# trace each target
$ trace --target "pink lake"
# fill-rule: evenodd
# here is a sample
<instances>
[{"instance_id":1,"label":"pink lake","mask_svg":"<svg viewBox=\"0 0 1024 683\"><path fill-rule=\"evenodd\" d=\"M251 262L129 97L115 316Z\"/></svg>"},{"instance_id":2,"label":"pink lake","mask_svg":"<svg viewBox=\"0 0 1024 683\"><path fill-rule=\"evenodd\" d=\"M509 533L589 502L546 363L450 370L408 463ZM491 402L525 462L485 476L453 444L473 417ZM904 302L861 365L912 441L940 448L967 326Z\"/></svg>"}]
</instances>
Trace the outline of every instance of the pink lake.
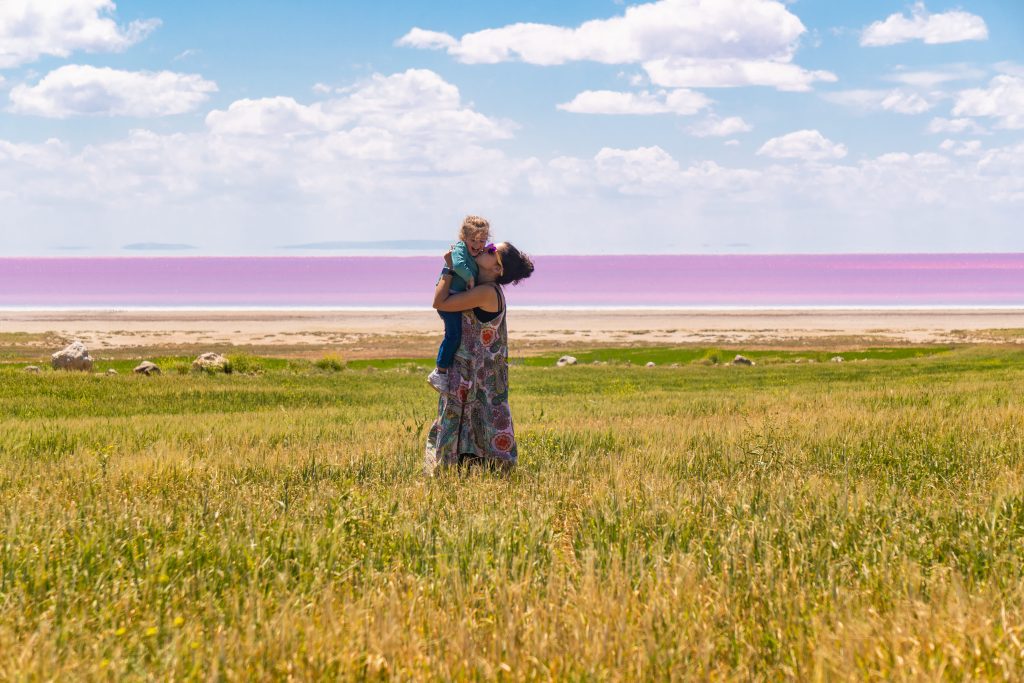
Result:
<instances>
[{"instance_id":1,"label":"pink lake","mask_svg":"<svg viewBox=\"0 0 1024 683\"><path fill-rule=\"evenodd\" d=\"M941 307L1024 306L1024 254L873 254L867 255L712 255L629 256L537 256L535 276L516 287L507 288L510 301L517 305L603 307L695 307L850 306L854 307L935 306ZM441 263L437 257L228 257L0 258L0 306L24 308L243 307L428 307Z\"/></svg>"}]
</instances>

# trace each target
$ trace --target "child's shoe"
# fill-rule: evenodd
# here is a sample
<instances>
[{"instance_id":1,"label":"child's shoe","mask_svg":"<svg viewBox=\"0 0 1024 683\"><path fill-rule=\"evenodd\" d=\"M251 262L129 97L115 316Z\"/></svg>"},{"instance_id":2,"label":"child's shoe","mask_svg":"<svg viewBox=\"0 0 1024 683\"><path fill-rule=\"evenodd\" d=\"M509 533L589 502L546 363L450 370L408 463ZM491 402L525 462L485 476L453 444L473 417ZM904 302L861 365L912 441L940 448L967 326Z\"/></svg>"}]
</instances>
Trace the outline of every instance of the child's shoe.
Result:
<instances>
[{"instance_id":1,"label":"child's shoe","mask_svg":"<svg viewBox=\"0 0 1024 683\"><path fill-rule=\"evenodd\" d=\"M436 368L428 375L427 380L431 387L440 393L442 393L448 389L448 373L440 373Z\"/></svg>"}]
</instances>

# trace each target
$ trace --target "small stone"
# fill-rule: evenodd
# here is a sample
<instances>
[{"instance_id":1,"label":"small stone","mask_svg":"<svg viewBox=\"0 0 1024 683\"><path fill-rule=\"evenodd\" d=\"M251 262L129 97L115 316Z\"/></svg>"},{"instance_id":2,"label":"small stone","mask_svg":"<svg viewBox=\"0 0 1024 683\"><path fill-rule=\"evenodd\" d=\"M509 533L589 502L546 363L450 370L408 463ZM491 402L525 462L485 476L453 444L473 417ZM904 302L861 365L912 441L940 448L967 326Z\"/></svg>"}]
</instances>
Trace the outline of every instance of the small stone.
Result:
<instances>
[{"instance_id":1,"label":"small stone","mask_svg":"<svg viewBox=\"0 0 1024 683\"><path fill-rule=\"evenodd\" d=\"M646 363L645 367L650 368L656 367L656 363L652 361L650 361Z\"/></svg>"},{"instance_id":2,"label":"small stone","mask_svg":"<svg viewBox=\"0 0 1024 683\"><path fill-rule=\"evenodd\" d=\"M93 366L93 360L90 356L88 350L83 342L76 340L60 351L54 353L51 357L51 364L54 369L62 370L91 371Z\"/></svg>"},{"instance_id":3,"label":"small stone","mask_svg":"<svg viewBox=\"0 0 1024 683\"><path fill-rule=\"evenodd\" d=\"M752 366L756 364L751 360L741 355L737 354L731 363L734 365L741 365Z\"/></svg>"},{"instance_id":4,"label":"small stone","mask_svg":"<svg viewBox=\"0 0 1024 683\"><path fill-rule=\"evenodd\" d=\"M144 361L133 369L134 374L142 374L147 376L156 375L160 375L161 371L159 367L150 361Z\"/></svg>"},{"instance_id":5,"label":"small stone","mask_svg":"<svg viewBox=\"0 0 1024 683\"><path fill-rule=\"evenodd\" d=\"M574 356L566 355L559 358L556 362L556 367L563 367L577 364L577 360Z\"/></svg>"},{"instance_id":6,"label":"small stone","mask_svg":"<svg viewBox=\"0 0 1024 683\"><path fill-rule=\"evenodd\" d=\"M117 375L118 371L117 370L113 368L109 368L106 372L105 374L108 375Z\"/></svg>"},{"instance_id":7,"label":"small stone","mask_svg":"<svg viewBox=\"0 0 1024 683\"><path fill-rule=\"evenodd\" d=\"M844 362L844 358L840 356L835 356L830 359L830 362L837 363L839 363Z\"/></svg>"},{"instance_id":8,"label":"small stone","mask_svg":"<svg viewBox=\"0 0 1024 683\"><path fill-rule=\"evenodd\" d=\"M37 366L32 365L24 367L24 371L31 374L39 374L42 370Z\"/></svg>"}]
</instances>

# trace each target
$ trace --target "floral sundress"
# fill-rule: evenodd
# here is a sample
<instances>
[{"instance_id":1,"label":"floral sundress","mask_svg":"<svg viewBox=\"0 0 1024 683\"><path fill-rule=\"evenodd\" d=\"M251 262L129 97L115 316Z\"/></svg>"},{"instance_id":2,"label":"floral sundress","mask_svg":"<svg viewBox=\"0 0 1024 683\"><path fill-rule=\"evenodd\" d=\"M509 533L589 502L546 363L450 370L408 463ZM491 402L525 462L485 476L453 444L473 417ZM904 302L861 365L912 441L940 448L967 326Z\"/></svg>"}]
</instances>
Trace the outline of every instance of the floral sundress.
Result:
<instances>
[{"instance_id":1,"label":"floral sundress","mask_svg":"<svg viewBox=\"0 0 1024 683\"><path fill-rule=\"evenodd\" d=\"M429 430L425 454L425 470L432 476L438 469L458 464L461 456L469 456L508 469L517 463L517 450L508 398L508 348L505 299L501 287L495 285L502 311L490 322L480 322L472 310L462 313L462 341L448 374L449 388L440 394L437 418Z\"/></svg>"}]
</instances>

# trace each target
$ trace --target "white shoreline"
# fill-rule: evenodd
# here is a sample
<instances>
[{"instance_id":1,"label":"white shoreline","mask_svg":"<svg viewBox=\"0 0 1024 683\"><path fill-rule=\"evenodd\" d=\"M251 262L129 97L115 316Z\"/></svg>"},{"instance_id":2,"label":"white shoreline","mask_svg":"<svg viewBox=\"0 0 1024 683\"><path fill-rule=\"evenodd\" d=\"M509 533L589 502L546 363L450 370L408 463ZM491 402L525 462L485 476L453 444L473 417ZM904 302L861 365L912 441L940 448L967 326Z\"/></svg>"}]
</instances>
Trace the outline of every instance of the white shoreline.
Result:
<instances>
[{"instance_id":1,"label":"white shoreline","mask_svg":"<svg viewBox=\"0 0 1024 683\"><path fill-rule=\"evenodd\" d=\"M509 308L509 333L514 347L594 345L757 344L766 345L804 340L839 340L851 344L917 343L1024 343L1024 307L942 307L938 306L862 307L610 307L518 306L512 301ZM336 347L344 356L356 353L435 353L442 327L435 310L427 307L298 308L292 307L173 308L0 308L0 332L39 334L52 333L84 341L90 348L107 349L147 346L225 344L231 345Z\"/></svg>"},{"instance_id":2,"label":"white shoreline","mask_svg":"<svg viewBox=\"0 0 1024 683\"><path fill-rule=\"evenodd\" d=\"M669 305L644 305L632 306L610 305L518 305L513 301L510 306L512 310L544 312L570 311L575 312L673 312L686 313L747 312L760 313L783 312L856 312L943 311L967 313L975 311L1012 312L1024 312L1024 303L1016 305L970 305L958 304L904 305L770 305L764 306L742 305L675 306ZM0 306L0 313L109 313L158 313L277 312L341 313L354 312L428 312L434 310L429 306L181 306L86 306L80 307L58 306Z\"/></svg>"}]
</instances>

